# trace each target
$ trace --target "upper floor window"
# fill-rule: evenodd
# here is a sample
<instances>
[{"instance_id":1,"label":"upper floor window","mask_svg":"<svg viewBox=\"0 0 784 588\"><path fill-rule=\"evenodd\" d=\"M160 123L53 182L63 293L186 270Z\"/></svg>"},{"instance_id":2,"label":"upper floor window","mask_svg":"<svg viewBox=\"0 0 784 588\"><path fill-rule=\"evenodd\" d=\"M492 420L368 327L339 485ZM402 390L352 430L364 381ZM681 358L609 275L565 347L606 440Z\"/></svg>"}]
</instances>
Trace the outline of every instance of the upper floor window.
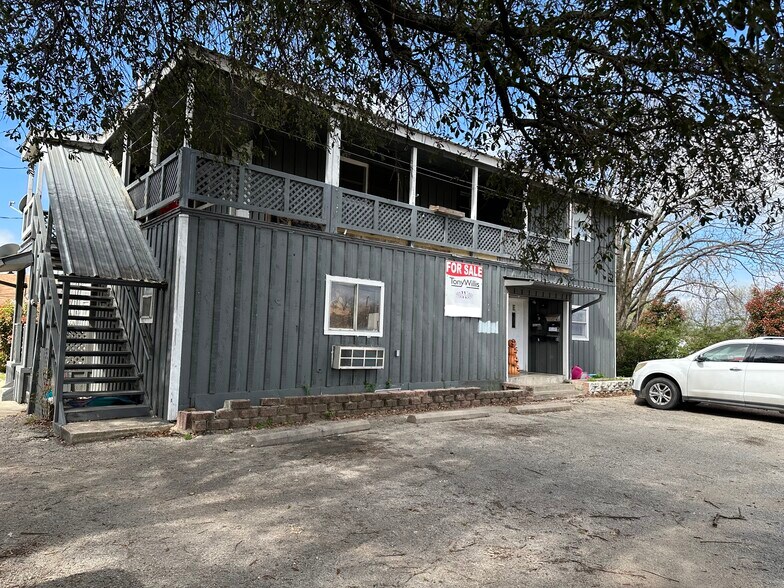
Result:
<instances>
[{"instance_id":1,"label":"upper floor window","mask_svg":"<svg viewBox=\"0 0 784 588\"><path fill-rule=\"evenodd\" d=\"M363 162L345 157L341 157L340 170L340 187L364 193L368 193L368 185L369 165Z\"/></svg>"},{"instance_id":2,"label":"upper floor window","mask_svg":"<svg viewBox=\"0 0 784 588\"><path fill-rule=\"evenodd\" d=\"M572 214L572 238L581 241L591 242L591 236L590 225L591 223L591 214L587 211L582 211L577 209L573 209Z\"/></svg>"},{"instance_id":3,"label":"upper floor window","mask_svg":"<svg viewBox=\"0 0 784 588\"><path fill-rule=\"evenodd\" d=\"M351 278L326 275L325 322L325 335L347 335L377 337L382 337L383 330L384 282Z\"/></svg>"}]
</instances>

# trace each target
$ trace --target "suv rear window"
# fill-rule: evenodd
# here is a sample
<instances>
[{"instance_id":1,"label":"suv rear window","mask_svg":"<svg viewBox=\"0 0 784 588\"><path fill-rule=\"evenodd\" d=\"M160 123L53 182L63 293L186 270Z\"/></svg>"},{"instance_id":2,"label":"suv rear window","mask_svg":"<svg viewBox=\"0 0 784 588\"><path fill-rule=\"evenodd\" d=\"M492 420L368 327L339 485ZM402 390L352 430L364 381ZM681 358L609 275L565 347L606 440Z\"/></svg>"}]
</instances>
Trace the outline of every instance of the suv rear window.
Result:
<instances>
[{"instance_id":1,"label":"suv rear window","mask_svg":"<svg viewBox=\"0 0 784 588\"><path fill-rule=\"evenodd\" d=\"M757 344L755 346L753 355L750 361L757 363L784 363L784 345L770 344Z\"/></svg>"}]
</instances>

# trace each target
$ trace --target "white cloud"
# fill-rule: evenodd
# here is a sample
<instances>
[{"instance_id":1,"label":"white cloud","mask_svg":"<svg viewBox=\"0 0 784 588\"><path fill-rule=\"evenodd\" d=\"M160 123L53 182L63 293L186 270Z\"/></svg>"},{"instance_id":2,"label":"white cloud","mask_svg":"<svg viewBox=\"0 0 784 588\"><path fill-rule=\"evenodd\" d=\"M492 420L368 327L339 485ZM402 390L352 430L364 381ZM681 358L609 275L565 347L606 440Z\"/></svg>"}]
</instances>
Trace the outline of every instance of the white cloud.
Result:
<instances>
[{"instance_id":1,"label":"white cloud","mask_svg":"<svg viewBox=\"0 0 784 588\"><path fill-rule=\"evenodd\" d=\"M20 239L20 235L15 232L5 229L0 229L0 246L9 243L19 243Z\"/></svg>"}]
</instances>

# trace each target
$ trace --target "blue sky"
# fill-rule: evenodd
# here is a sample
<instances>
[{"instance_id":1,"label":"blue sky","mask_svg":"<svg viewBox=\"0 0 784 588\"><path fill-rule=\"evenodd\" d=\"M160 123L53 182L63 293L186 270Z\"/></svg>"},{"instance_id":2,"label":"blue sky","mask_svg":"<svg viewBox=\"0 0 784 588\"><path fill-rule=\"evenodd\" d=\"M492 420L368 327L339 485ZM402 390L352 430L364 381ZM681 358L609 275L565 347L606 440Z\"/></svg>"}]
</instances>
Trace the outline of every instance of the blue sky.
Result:
<instances>
[{"instance_id":1,"label":"blue sky","mask_svg":"<svg viewBox=\"0 0 784 588\"><path fill-rule=\"evenodd\" d=\"M0 245L10 242L19 243L21 235L21 215L9 207L9 202L14 201L16 206L27 190L27 180L26 167L21 161L16 144L10 141L3 134L0 138ZM0 130L5 130L6 125L0 123Z\"/></svg>"}]
</instances>

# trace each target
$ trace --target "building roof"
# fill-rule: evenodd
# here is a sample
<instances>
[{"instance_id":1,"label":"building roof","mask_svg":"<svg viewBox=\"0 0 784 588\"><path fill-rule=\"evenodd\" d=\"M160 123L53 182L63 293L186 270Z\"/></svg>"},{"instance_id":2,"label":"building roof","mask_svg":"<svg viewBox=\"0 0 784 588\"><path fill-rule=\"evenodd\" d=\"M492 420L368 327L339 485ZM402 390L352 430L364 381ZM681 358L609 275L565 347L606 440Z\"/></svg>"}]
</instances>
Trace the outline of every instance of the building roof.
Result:
<instances>
[{"instance_id":1,"label":"building roof","mask_svg":"<svg viewBox=\"0 0 784 588\"><path fill-rule=\"evenodd\" d=\"M133 205L118 173L105 157L93 151L57 145L50 147L45 154L45 169L50 205L64 277L96 282L119 282L162 286L164 282L161 272L149 246L134 216Z\"/></svg>"}]
</instances>

